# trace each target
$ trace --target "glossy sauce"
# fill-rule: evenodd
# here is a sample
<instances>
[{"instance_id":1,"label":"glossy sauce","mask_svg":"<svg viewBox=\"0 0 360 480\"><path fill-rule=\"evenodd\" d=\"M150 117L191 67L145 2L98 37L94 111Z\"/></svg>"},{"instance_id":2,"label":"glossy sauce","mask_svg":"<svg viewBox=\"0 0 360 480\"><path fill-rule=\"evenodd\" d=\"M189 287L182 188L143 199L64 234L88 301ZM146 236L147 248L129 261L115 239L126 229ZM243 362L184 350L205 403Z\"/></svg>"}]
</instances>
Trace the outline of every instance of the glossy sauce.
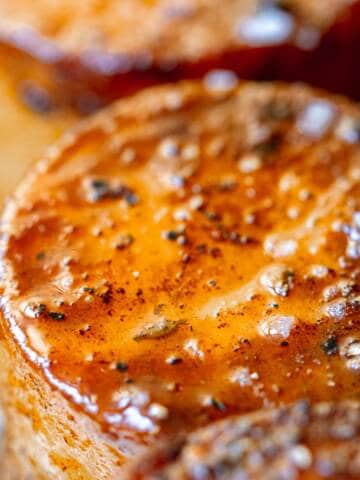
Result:
<instances>
[{"instance_id":1,"label":"glossy sauce","mask_svg":"<svg viewBox=\"0 0 360 480\"><path fill-rule=\"evenodd\" d=\"M224 78L207 77L203 83L189 83L147 91L104 112L67 134L17 191L3 218L3 288L2 306L9 328L27 358L42 369L48 381L100 422L115 438L130 431L147 442L157 435L184 431L224 416L287 403L305 397L312 400L358 398L360 391L360 359L356 345L360 340L359 307L360 155L358 110L346 103L303 87L239 84L226 73Z\"/></svg>"}]
</instances>

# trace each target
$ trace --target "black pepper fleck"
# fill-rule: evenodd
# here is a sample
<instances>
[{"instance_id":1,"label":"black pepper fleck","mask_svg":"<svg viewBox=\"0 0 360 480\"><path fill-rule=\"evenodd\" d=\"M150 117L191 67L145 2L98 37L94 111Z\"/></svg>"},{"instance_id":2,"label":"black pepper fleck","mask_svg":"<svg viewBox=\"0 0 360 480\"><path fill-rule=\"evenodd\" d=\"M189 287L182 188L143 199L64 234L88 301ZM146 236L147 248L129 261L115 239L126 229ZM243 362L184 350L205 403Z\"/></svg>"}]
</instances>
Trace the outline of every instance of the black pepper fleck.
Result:
<instances>
[{"instance_id":1,"label":"black pepper fleck","mask_svg":"<svg viewBox=\"0 0 360 480\"><path fill-rule=\"evenodd\" d=\"M336 354L338 351L338 345L337 340L335 336L329 336L321 345L321 347L326 355L330 356Z\"/></svg>"},{"instance_id":2,"label":"black pepper fleck","mask_svg":"<svg viewBox=\"0 0 360 480\"><path fill-rule=\"evenodd\" d=\"M169 365L176 365L183 362L182 358L174 356L171 356L166 359L166 363Z\"/></svg>"},{"instance_id":3,"label":"black pepper fleck","mask_svg":"<svg viewBox=\"0 0 360 480\"><path fill-rule=\"evenodd\" d=\"M211 400L211 404L215 409L220 411L222 412L226 411L226 407L224 403L220 401L215 398L212 397Z\"/></svg>"},{"instance_id":4,"label":"black pepper fleck","mask_svg":"<svg viewBox=\"0 0 360 480\"><path fill-rule=\"evenodd\" d=\"M48 312L47 315L52 319L57 321L61 321L65 319L65 314L60 312Z\"/></svg>"},{"instance_id":5,"label":"black pepper fleck","mask_svg":"<svg viewBox=\"0 0 360 480\"><path fill-rule=\"evenodd\" d=\"M175 241L182 235L182 232L179 232L175 230L171 230L167 231L164 231L162 234L163 236L166 240Z\"/></svg>"},{"instance_id":6,"label":"black pepper fleck","mask_svg":"<svg viewBox=\"0 0 360 480\"><path fill-rule=\"evenodd\" d=\"M116 370L123 373L128 371L128 364L126 362L120 361L116 363Z\"/></svg>"}]
</instances>

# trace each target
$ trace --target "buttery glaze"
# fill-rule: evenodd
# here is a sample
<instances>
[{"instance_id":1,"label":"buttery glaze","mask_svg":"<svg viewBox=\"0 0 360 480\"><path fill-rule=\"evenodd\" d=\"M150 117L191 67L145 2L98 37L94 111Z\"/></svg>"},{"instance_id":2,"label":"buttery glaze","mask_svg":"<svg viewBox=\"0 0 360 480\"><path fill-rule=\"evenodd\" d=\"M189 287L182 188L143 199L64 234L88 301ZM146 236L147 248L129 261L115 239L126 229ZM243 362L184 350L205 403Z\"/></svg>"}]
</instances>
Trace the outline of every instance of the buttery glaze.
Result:
<instances>
[{"instance_id":1,"label":"buttery glaze","mask_svg":"<svg viewBox=\"0 0 360 480\"><path fill-rule=\"evenodd\" d=\"M243 78L277 80L301 80L359 98L358 84L359 72L357 58L360 42L360 2L353 0L324 0L315 2L307 0L161 0L147 1L141 0L103 1L85 0L81 2L38 0L29 5L26 0L0 3L0 40L24 52L24 63L28 65L24 74L36 88L46 89L54 104L67 101L82 112L88 113L110 100L133 92L149 85L186 78L198 78L213 68L232 68Z\"/></svg>"},{"instance_id":2,"label":"buttery glaze","mask_svg":"<svg viewBox=\"0 0 360 480\"><path fill-rule=\"evenodd\" d=\"M262 411L241 417L235 417L215 423L190 435L185 439L166 447L139 463L128 478L132 480L148 479L169 480L244 479L252 480L266 478L271 480L280 479L319 480L323 478L332 479L358 479L360 475L360 403L347 401L338 403L325 402L311 405L305 402L299 402L292 406L276 410Z\"/></svg>"},{"instance_id":3,"label":"buttery glaze","mask_svg":"<svg viewBox=\"0 0 360 480\"><path fill-rule=\"evenodd\" d=\"M40 367L48 381L116 437L130 431L145 441L154 441L154 437L190 429L228 415L282 404L305 397L313 400L359 398L360 386L359 260L360 256L360 117L358 109L345 101L301 86L241 83L229 72L208 74L203 83L188 83L151 89L114 105L64 136L23 183L8 204L2 222L2 306L8 327L28 361Z\"/></svg>"}]
</instances>

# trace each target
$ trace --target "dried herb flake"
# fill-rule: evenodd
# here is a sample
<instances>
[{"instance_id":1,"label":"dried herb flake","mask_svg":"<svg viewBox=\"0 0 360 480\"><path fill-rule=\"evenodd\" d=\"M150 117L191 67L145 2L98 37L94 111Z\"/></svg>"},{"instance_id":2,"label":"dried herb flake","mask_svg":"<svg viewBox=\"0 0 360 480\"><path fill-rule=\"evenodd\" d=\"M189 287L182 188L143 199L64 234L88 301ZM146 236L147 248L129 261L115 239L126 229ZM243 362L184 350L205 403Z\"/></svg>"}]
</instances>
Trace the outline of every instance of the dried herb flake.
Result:
<instances>
[{"instance_id":1,"label":"dried herb flake","mask_svg":"<svg viewBox=\"0 0 360 480\"><path fill-rule=\"evenodd\" d=\"M153 323L144 326L134 335L133 339L137 341L148 339L155 339L164 337L175 331L177 327L185 322L182 320L171 320L164 317Z\"/></svg>"}]
</instances>

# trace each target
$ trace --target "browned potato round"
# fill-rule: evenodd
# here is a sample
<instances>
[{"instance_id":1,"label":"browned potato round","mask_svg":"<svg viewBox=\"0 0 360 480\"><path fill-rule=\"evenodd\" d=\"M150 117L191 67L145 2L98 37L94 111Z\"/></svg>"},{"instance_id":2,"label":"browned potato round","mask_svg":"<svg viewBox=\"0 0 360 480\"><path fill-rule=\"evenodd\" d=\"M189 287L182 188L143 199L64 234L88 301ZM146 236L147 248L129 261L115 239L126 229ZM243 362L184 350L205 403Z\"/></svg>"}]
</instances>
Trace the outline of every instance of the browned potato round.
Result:
<instances>
[{"instance_id":1,"label":"browned potato round","mask_svg":"<svg viewBox=\"0 0 360 480\"><path fill-rule=\"evenodd\" d=\"M2 252L4 328L12 360L3 362L14 384L24 392L23 399L8 401L16 423L21 424L24 415L32 420L27 436L36 430L46 462L24 452L48 478L71 478L75 463L83 478L112 478L119 465L147 445L227 416L307 398L314 401L359 397L359 385L360 149L359 108L346 101L305 87L270 84L239 83L233 74L216 72L208 75L203 83L187 83L151 89L119 103L76 128L50 149L47 156L19 187L2 218ZM71 441L71 432L77 432L77 440ZM118 450L108 451L107 443ZM49 384L57 393L49 394Z\"/></svg>"},{"instance_id":2,"label":"browned potato round","mask_svg":"<svg viewBox=\"0 0 360 480\"><path fill-rule=\"evenodd\" d=\"M244 78L261 79L304 80L329 89L359 97L359 71L357 54L360 48L360 2L345 0L297 0L273 1L251 0L84 0L76 2L72 0L37 0L30 3L26 0L0 2L0 39L26 53L24 76L49 90L54 102L60 104L67 100L82 111L87 112L114 98L131 93L147 85L187 77L199 77L211 68L231 68Z\"/></svg>"},{"instance_id":3,"label":"browned potato round","mask_svg":"<svg viewBox=\"0 0 360 480\"><path fill-rule=\"evenodd\" d=\"M360 478L360 402L354 402L330 403L325 402L309 406L308 402L299 402L292 406L276 410L260 411L246 416L232 417L226 420L217 422L190 435L185 439L163 447L155 455L144 458L129 475L129 480L203 480L218 479L235 480L244 478L248 480L259 480L265 478L271 480L288 479L311 480L329 479L354 480Z\"/></svg>"}]
</instances>

